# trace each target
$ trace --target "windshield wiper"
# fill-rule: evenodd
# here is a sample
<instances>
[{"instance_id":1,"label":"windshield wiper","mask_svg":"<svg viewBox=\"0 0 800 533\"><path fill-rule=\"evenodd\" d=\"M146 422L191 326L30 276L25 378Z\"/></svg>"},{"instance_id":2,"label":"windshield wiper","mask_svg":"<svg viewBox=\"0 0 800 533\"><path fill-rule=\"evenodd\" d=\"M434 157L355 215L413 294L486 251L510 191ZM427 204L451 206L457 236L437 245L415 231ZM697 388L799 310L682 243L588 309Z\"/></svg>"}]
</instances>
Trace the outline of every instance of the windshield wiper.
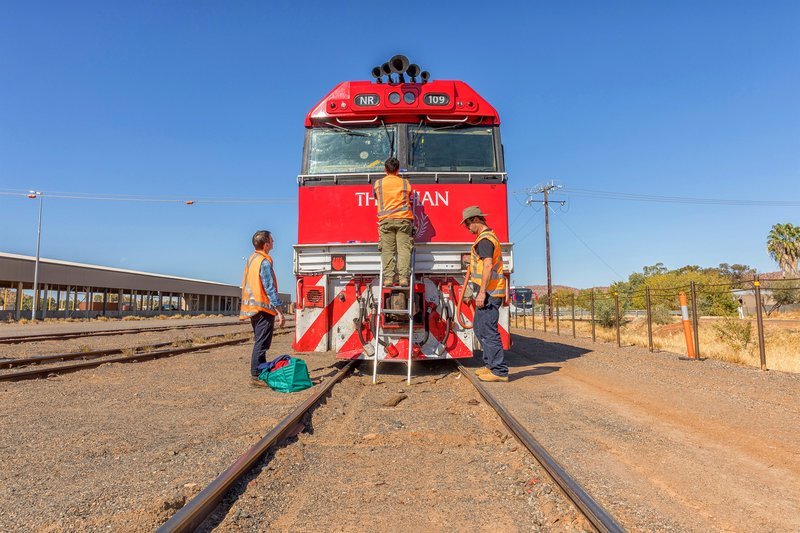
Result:
<instances>
[{"instance_id":1,"label":"windshield wiper","mask_svg":"<svg viewBox=\"0 0 800 533\"><path fill-rule=\"evenodd\" d=\"M463 122L462 123L458 123L450 125L442 126L429 126L436 131L448 129L456 129L476 126L473 124Z\"/></svg>"},{"instance_id":2,"label":"windshield wiper","mask_svg":"<svg viewBox=\"0 0 800 533\"><path fill-rule=\"evenodd\" d=\"M327 125L344 132L346 134L351 136L368 137L370 136L366 133L358 132L354 131L345 127L341 126L328 122Z\"/></svg>"}]
</instances>

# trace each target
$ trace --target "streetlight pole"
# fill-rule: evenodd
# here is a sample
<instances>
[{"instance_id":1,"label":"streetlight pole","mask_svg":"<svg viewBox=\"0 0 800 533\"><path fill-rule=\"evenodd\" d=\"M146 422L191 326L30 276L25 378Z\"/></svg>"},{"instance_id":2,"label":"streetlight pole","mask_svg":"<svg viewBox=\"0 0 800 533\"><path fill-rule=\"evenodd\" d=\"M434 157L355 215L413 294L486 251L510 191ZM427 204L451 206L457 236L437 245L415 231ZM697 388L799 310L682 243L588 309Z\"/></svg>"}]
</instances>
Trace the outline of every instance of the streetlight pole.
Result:
<instances>
[{"instance_id":1,"label":"streetlight pole","mask_svg":"<svg viewBox=\"0 0 800 533\"><path fill-rule=\"evenodd\" d=\"M42 192L30 190L28 196L28 198L34 199L38 197L40 201L39 205L36 254L34 275L32 311L32 320L36 320L38 303L38 279L40 256L41 231L43 202L43 197Z\"/></svg>"}]
</instances>

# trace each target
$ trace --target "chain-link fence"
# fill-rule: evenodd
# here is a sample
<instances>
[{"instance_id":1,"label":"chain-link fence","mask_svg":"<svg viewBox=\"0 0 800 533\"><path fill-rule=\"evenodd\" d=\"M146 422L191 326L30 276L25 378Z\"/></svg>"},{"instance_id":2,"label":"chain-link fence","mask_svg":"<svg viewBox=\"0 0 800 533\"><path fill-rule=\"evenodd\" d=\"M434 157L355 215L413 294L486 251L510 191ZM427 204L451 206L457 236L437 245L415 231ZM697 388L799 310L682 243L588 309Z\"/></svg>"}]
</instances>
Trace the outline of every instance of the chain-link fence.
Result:
<instances>
[{"instance_id":1,"label":"chain-link fence","mask_svg":"<svg viewBox=\"0 0 800 533\"><path fill-rule=\"evenodd\" d=\"M762 280L756 279L716 284L691 283L672 287L644 287L623 294L592 289L566 295L556 295L550 303L545 296L532 303L526 302L512 308L511 326L521 329L539 331L577 338L588 338L616 343L619 347L632 345L646 347L652 352L663 351L673 352L689 358L712 358L759 367L763 370L770 369L800 372L800 310L795 302L800 302L800 278Z\"/></svg>"}]
</instances>

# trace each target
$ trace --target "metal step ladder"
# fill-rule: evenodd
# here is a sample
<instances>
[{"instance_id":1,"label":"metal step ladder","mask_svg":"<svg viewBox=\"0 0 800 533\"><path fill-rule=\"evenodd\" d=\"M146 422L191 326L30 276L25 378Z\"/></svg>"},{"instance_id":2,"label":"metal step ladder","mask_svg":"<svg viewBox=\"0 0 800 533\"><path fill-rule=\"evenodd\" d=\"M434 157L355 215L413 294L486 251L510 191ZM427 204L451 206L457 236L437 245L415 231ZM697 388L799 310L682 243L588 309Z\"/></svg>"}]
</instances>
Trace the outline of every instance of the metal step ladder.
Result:
<instances>
[{"instance_id":1,"label":"metal step ladder","mask_svg":"<svg viewBox=\"0 0 800 533\"><path fill-rule=\"evenodd\" d=\"M411 371L414 342L414 297L415 263L416 250L414 246L411 253L410 266L410 278L408 287L391 286L392 291L408 291L407 309L384 309L383 304L384 300L383 293L384 286L383 267L379 275L379 293L376 324L373 342L373 384L376 384L378 364L382 354L385 359L386 352L384 345L380 342L381 338L405 336L406 332L395 332L384 330L382 324L386 314L403 315L408 315L408 330L407 334L408 342L407 367L407 384L411 385Z\"/></svg>"}]
</instances>

